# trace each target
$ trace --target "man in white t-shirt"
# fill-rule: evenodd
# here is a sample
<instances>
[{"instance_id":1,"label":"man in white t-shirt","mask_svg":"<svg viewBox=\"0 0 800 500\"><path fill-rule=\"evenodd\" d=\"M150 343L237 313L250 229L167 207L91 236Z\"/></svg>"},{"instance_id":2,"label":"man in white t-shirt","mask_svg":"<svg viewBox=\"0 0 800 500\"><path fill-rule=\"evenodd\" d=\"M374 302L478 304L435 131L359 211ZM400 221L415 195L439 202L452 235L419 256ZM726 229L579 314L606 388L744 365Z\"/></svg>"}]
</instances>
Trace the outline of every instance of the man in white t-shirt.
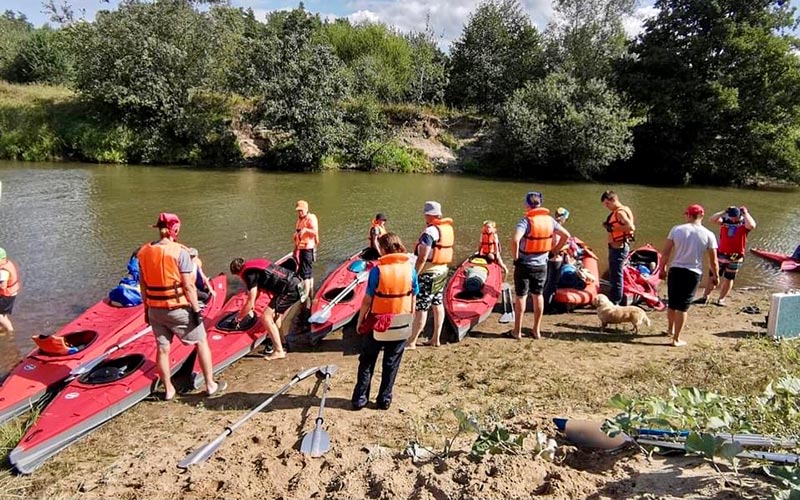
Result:
<instances>
[{"instance_id":1,"label":"man in white t-shirt","mask_svg":"<svg viewBox=\"0 0 800 500\"><path fill-rule=\"evenodd\" d=\"M670 231L662 253L662 260L659 273L668 279L668 333L672 338L672 345L676 347L683 346L687 343L679 338L688 316L688 310L701 279L704 253L708 255L711 269L711 279L715 286L719 283L716 235L702 225L704 210L700 204L689 205L685 213L686 223L674 226ZM665 270L670 257L672 257L668 275Z\"/></svg>"}]
</instances>

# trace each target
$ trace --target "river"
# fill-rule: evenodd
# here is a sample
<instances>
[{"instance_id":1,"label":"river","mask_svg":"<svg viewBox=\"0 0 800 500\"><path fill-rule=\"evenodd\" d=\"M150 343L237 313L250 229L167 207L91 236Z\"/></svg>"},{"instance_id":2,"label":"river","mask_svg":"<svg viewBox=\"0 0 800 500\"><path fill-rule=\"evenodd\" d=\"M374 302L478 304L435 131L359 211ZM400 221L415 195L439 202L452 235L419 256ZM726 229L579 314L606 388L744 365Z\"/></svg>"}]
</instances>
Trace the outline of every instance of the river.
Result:
<instances>
[{"instance_id":1,"label":"river","mask_svg":"<svg viewBox=\"0 0 800 500\"><path fill-rule=\"evenodd\" d=\"M20 267L23 284L12 318L16 329L14 338L0 336L0 373L4 373L31 345L30 336L54 331L106 295L124 274L129 255L157 233L151 226L161 211L175 212L182 218L181 243L198 248L208 275L225 271L236 256L277 258L291 250L296 199L306 199L320 220L321 240L315 272L317 280L365 243L369 223L377 211L388 214L387 226L411 245L423 226L422 207L425 200L438 200L456 225L456 258L463 258L476 248L483 219L497 220L502 243L506 243L524 210L524 194L531 189L542 190L547 208L566 207L572 212L566 227L597 250L601 257L601 273L605 264L605 231L600 225L608 214L598 199L605 185L582 183L561 184L502 181L447 175L374 174L355 172L327 172L310 174L270 173L250 169L216 170L183 167L103 166L82 164L0 162L2 193L0 200L0 244ZM800 193L696 187L672 188L614 185L623 203L631 206L637 219L637 244L651 242L660 248L671 225L683 222L682 214L688 204L701 203L709 214L733 204L747 205L759 223L748 244L790 253L800 241ZM761 286L777 290L800 288L800 273L782 274L776 267L751 254L742 269L736 286Z\"/></svg>"}]
</instances>

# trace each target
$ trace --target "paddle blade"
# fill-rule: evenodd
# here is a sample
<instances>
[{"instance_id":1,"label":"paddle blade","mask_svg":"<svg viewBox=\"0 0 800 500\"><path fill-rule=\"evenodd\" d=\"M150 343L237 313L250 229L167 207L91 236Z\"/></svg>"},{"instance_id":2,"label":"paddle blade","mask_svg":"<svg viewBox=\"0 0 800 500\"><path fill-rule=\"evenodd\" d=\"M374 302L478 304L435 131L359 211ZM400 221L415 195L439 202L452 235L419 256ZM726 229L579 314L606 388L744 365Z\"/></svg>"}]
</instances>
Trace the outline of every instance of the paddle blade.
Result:
<instances>
[{"instance_id":1,"label":"paddle blade","mask_svg":"<svg viewBox=\"0 0 800 500\"><path fill-rule=\"evenodd\" d=\"M792 260L787 260L781 263L781 269L782 271L789 272L793 271L800 270L800 262L799 262Z\"/></svg>"},{"instance_id":2,"label":"paddle blade","mask_svg":"<svg viewBox=\"0 0 800 500\"><path fill-rule=\"evenodd\" d=\"M186 470L191 466L205 461L218 449L229 434L229 430L227 428L226 431L210 442L194 451L176 465L178 468Z\"/></svg>"},{"instance_id":3,"label":"paddle blade","mask_svg":"<svg viewBox=\"0 0 800 500\"><path fill-rule=\"evenodd\" d=\"M305 454L315 458L320 457L330 450L330 438L328 433L322 428L321 423L316 426L314 430L303 438L300 451Z\"/></svg>"},{"instance_id":4,"label":"paddle blade","mask_svg":"<svg viewBox=\"0 0 800 500\"><path fill-rule=\"evenodd\" d=\"M314 314L309 317L308 322L314 324L322 324L328 321L330 317L331 313L331 308L326 307L320 311Z\"/></svg>"}]
</instances>

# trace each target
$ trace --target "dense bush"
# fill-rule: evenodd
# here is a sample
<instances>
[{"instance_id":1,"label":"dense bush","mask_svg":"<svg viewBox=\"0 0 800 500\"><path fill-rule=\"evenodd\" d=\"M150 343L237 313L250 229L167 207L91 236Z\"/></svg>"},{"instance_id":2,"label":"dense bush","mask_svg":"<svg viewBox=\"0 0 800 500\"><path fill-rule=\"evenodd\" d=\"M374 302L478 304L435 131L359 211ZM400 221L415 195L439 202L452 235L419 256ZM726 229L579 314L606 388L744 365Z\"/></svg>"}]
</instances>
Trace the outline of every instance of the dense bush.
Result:
<instances>
[{"instance_id":1,"label":"dense bush","mask_svg":"<svg viewBox=\"0 0 800 500\"><path fill-rule=\"evenodd\" d=\"M69 48L69 34L63 30L55 31L47 27L45 27L34 31L20 43L15 56L8 65L5 74L7 79L13 82L24 83L37 83L66 84L71 80L72 64L72 55Z\"/></svg>"}]
</instances>

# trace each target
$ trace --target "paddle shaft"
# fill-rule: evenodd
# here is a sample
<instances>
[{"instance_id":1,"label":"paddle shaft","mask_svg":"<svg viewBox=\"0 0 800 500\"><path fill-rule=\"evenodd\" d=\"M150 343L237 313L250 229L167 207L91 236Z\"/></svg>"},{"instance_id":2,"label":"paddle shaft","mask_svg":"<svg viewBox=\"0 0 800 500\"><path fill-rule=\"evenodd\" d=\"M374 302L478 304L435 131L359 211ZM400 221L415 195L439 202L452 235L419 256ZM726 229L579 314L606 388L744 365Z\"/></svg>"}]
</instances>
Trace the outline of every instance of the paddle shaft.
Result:
<instances>
[{"instance_id":1,"label":"paddle shaft","mask_svg":"<svg viewBox=\"0 0 800 500\"><path fill-rule=\"evenodd\" d=\"M212 441L194 451L178 464L179 468L186 469L190 466L204 461L211 456L224 441L231 434L253 416L271 403L279 396L286 392L299 382L318 371L320 367L315 367L306 370L293 376L291 380L266 400L257 406L242 418L230 426L226 427L224 431Z\"/></svg>"},{"instance_id":2,"label":"paddle shaft","mask_svg":"<svg viewBox=\"0 0 800 500\"><path fill-rule=\"evenodd\" d=\"M337 304L351 291L361 282L365 280L368 275L369 271L363 271L357 275L351 283L350 283L320 311L309 318L309 323L324 323L330 317L330 313L333 307Z\"/></svg>"},{"instance_id":3,"label":"paddle shaft","mask_svg":"<svg viewBox=\"0 0 800 500\"><path fill-rule=\"evenodd\" d=\"M800 455L788 453L762 452L760 451L745 451L735 455L740 458L744 458L762 460L786 464L796 464L800 463ZM667 441L663 441L656 439L642 439L640 438L635 440L637 443L647 445L686 451L685 446L683 442Z\"/></svg>"},{"instance_id":4,"label":"paddle shaft","mask_svg":"<svg viewBox=\"0 0 800 500\"><path fill-rule=\"evenodd\" d=\"M69 375L71 377L77 377L91 370L115 352L121 349L152 331L152 328L149 324L147 327L141 330L133 336L114 346L104 353L90 361L89 361L74 368Z\"/></svg>"}]
</instances>

